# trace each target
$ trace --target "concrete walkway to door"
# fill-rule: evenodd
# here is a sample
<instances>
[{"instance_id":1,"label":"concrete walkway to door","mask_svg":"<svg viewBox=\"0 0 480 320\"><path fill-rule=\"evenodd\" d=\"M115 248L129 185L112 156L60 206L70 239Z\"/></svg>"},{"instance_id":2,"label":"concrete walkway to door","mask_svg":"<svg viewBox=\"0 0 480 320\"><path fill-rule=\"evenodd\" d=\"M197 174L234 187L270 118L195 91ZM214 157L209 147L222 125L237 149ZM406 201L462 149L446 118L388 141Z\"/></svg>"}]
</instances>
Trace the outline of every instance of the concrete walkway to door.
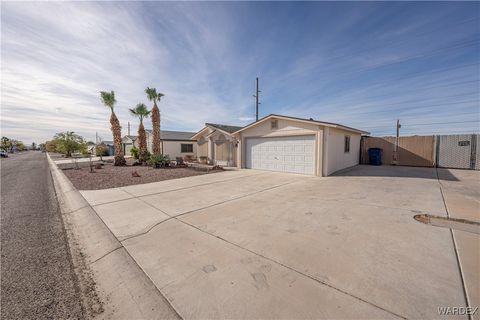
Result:
<instances>
[{"instance_id":1,"label":"concrete walkway to door","mask_svg":"<svg viewBox=\"0 0 480 320\"><path fill-rule=\"evenodd\" d=\"M450 229L425 225L414 220L413 215L420 213L447 216L440 181L450 215L474 215L478 212L479 172L440 171L439 180L434 169L422 168L376 167L358 166L335 176L325 178L251 170L232 171L106 190L82 191L83 195L137 263L183 318L204 319L230 318L241 319L276 318L280 319L319 318L353 319L390 318L441 318L437 307L466 306L466 290L471 306L478 306L479 235L453 231L458 244L455 248ZM455 250L460 256L461 274Z\"/></svg>"}]
</instances>

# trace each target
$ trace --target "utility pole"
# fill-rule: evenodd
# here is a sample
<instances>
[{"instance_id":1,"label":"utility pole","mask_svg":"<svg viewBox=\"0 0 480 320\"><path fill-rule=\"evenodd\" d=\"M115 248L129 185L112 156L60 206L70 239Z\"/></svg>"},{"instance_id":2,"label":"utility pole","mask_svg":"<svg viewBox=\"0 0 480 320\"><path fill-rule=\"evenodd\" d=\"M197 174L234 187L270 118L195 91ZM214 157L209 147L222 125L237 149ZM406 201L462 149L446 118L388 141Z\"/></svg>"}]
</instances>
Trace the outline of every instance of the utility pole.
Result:
<instances>
[{"instance_id":1,"label":"utility pole","mask_svg":"<svg viewBox=\"0 0 480 320\"><path fill-rule=\"evenodd\" d=\"M130 122L128 122L128 136L130 136Z\"/></svg>"},{"instance_id":2,"label":"utility pole","mask_svg":"<svg viewBox=\"0 0 480 320\"><path fill-rule=\"evenodd\" d=\"M261 91L259 89L259 79L260 78L256 77L256 94L252 96L255 97L256 103L256 121L258 121L259 108L259 104L262 104L259 101L259 94Z\"/></svg>"},{"instance_id":3,"label":"utility pole","mask_svg":"<svg viewBox=\"0 0 480 320\"><path fill-rule=\"evenodd\" d=\"M401 120L397 119L396 126L396 135L395 146L394 155L393 164L397 164L398 162L398 157L399 139L399 134L401 126L400 121Z\"/></svg>"}]
</instances>

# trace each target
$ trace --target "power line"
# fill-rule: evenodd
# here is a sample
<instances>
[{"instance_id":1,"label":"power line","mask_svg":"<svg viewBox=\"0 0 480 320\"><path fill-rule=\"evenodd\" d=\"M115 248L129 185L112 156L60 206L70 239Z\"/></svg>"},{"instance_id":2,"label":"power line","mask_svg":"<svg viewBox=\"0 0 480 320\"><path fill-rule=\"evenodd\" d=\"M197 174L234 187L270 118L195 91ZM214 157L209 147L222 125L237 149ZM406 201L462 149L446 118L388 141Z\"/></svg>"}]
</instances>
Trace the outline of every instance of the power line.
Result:
<instances>
[{"instance_id":1,"label":"power line","mask_svg":"<svg viewBox=\"0 0 480 320\"><path fill-rule=\"evenodd\" d=\"M408 127L412 126L429 125L447 124L454 124L471 123L480 123L480 120L470 120L472 121L467 121L449 122L424 123L420 124L416 123L412 124L407 124Z\"/></svg>"},{"instance_id":2,"label":"power line","mask_svg":"<svg viewBox=\"0 0 480 320\"><path fill-rule=\"evenodd\" d=\"M463 101L457 101L439 104L415 106L409 106L409 108L391 109L374 111L362 112L354 112L348 111L350 115L357 116L357 115L374 114L382 113L386 112L411 111L415 111L419 109L441 107L447 105L456 105L466 103L479 102L479 100L467 100Z\"/></svg>"},{"instance_id":3,"label":"power line","mask_svg":"<svg viewBox=\"0 0 480 320\"><path fill-rule=\"evenodd\" d=\"M403 101L386 104L381 103L380 105L369 104L368 107L380 107L396 105L403 104L407 104L413 102L428 102L428 100L441 99L447 99L452 98L463 97L471 95L476 95L480 94L476 91L465 93L449 96L445 96L430 98L418 99L414 99ZM360 104L368 104L368 102L364 102ZM339 106L340 108L343 106Z\"/></svg>"},{"instance_id":4,"label":"power line","mask_svg":"<svg viewBox=\"0 0 480 320\"><path fill-rule=\"evenodd\" d=\"M449 84L440 85L436 86L424 87L415 89L407 90L402 90L402 94L413 92L417 91L434 89L439 88L443 88L447 87L447 88L470 83L476 83L480 82L480 78L479 80L475 80L458 82ZM388 96L392 95L392 93L386 93L384 94L367 97L362 98L364 99L370 99L379 97ZM352 98L351 100L343 101L341 102L346 102L358 99L359 98Z\"/></svg>"},{"instance_id":5,"label":"power line","mask_svg":"<svg viewBox=\"0 0 480 320\"><path fill-rule=\"evenodd\" d=\"M429 125L448 124L453 124L472 123L480 123L480 120L473 120L469 121L462 121L442 122L424 123L416 124L418 123L408 124L402 123L402 127L406 127L406 128L418 126ZM363 127L367 129L384 128L390 128L394 125L389 125L391 126L381 126L367 127Z\"/></svg>"},{"instance_id":6,"label":"power line","mask_svg":"<svg viewBox=\"0 0 480 320\"><path fill-rule=\"evenodd\" d=\"M362 53L372 51L378 49L385 48L385 45L389 43L393 43L393 46L396 46L405 42L411 41L411 36L409 36L409 37L403 40L399 41L391 40L393 41L388 41L384 43L380 46L372 47L374 48L369 48L364 50L360 50L352 54L352 53L345 55L341 56L337 56L333 58L325 60L324 63L327 62L327 63L333 61L347 57L356 56L360 53ZM454 24L452 25L447 28L451 28L471 21L477 21L477 18L470 18L472 19L467 19ZM416 37L431 33L438 32L437 28L434 30L428 31L417 34Z\"/></svg>"},{"instance_id":7,"label":"power line","mask_svg":"<svg viewBox=\"0 0 480 320\"><path fill-rule=\"evenodd\" d=\"M480 43L477 39L475 40L471 40L463 42L460 42L454 45L448 46L434 50L429 52L408 56L389 63L384 64L380 63L376 65L361 69L341 73L335 75L340 76L351 74L359 73L389 66L396 64L410 61L427 57L435 55L444 51L449 51L455 49L460 49L478 45L480 44Z\"/></svg>"},{"instance_id":8,"label":"power line","mask_svg":"<svg viewBox=\"0 0 480 320\"><path fill-rule=\"evenodd\" d=\"M477 112L457 113L453 114L437 115L438 116L425 115L423 116L428 116L428 119L434 119L438 118L442 119L446 117L450 118L453 117L465 115L470 115L475 114L480 116L480 111L475 111ZM392 122L392 124L395 120L395 116L391 118L375 119L376 122ZM364 124L369 124L373 121L369 121L367 122L354 122L355 127L356 126L360 126ZM416 117L412 118L402 116L402 120L406 120L413 119L417 120L420 118Z\"/></svg>"}]
</instances>

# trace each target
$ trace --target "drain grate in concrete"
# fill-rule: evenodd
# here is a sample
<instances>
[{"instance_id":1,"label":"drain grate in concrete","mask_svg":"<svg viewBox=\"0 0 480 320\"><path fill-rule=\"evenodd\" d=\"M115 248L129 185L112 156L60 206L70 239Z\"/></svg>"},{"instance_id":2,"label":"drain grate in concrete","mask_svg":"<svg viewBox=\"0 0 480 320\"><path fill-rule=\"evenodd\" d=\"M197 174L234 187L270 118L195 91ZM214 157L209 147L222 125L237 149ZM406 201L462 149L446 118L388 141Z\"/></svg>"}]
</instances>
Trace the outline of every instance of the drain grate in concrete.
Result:
<instances>
[{"instance_id":1,"label":"drain grate in concrete","mask_svg":"<svg viewBox=\"0 0 480 320\"><path fill-rule=\"evenodd\" d=\"M464 219L450 218L425 214L419 214L414 216L414 219L419 222L434 226L455 229L477 234L480 234L480 222L469 220Z\"/></svg>"}]
</instances>

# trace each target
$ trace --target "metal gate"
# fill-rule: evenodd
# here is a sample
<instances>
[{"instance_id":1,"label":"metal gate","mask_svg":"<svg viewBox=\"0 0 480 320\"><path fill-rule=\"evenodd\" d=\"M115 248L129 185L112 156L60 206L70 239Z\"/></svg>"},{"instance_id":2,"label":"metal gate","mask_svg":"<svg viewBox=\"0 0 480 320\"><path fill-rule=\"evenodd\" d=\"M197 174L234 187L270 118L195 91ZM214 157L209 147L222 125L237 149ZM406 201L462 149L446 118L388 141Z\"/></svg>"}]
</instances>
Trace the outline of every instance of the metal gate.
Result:
<instances>
[{"instance_id":1,"label":"metal gate","mask_svg":"<svg viewBox=\"0 0 480 320\"><path fill-rule=\"evenodd\" d=\"M471 169L480 170L480 142L479 140L480 136L475 134L466 134L464 135L443 135L437 136L437 163L439 167L466 169Z\"/></svg>"}]
</instances>

